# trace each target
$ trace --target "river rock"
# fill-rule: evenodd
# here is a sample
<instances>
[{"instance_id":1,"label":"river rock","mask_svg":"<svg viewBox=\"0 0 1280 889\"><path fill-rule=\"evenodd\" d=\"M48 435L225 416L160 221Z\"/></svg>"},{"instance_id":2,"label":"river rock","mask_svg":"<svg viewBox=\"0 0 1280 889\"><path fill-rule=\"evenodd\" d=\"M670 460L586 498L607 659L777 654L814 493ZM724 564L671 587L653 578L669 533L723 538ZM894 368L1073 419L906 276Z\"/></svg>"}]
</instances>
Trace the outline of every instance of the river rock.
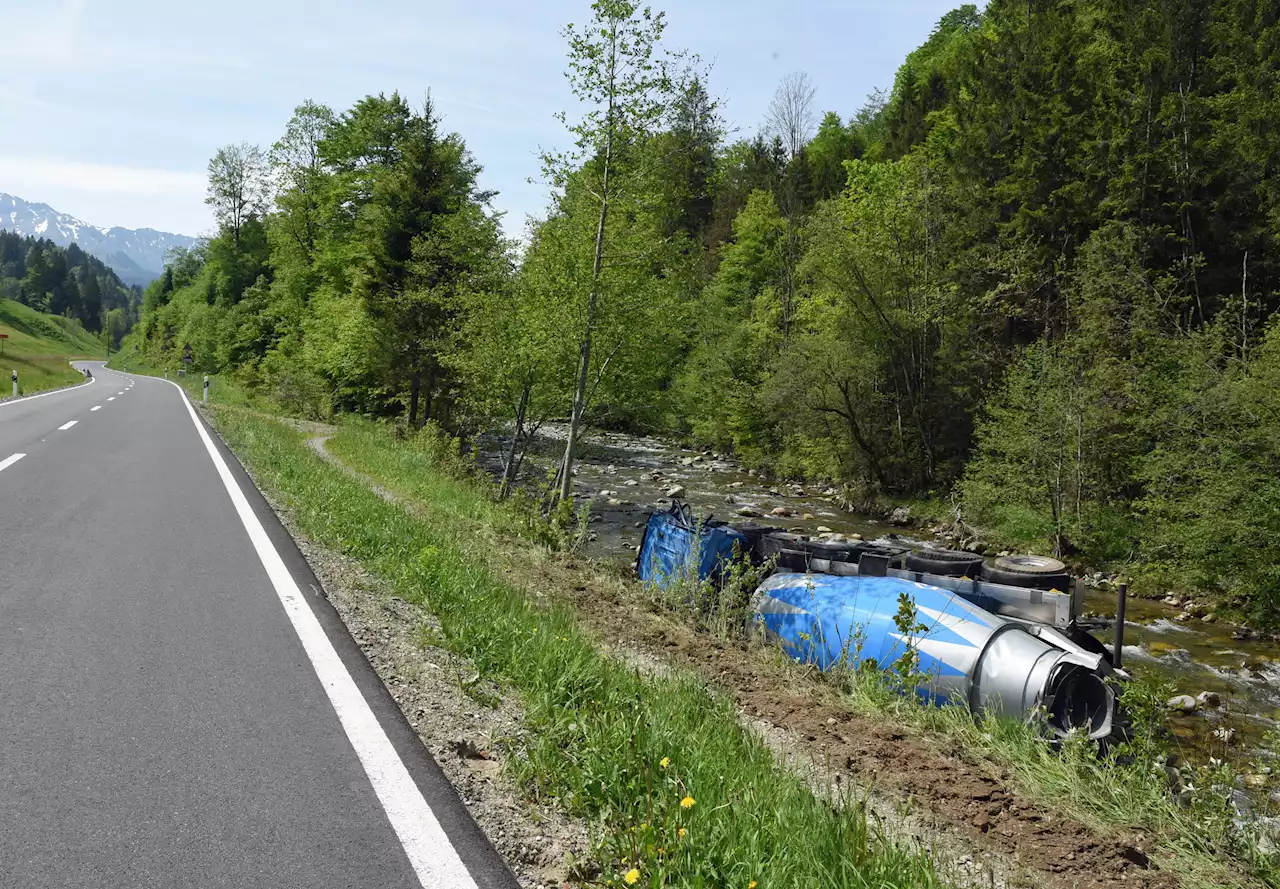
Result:
<instances>
[{"instance_id":1,"label":"river rock","mask_svg":"<svg viewBox=\"0 0 1280 889\"><path fill-rule=\"evenodd\" d=\"M665 496L672 499L681 498L685 497L686 493L685 487L678 485L676 485L666 489Z\"/></svg>"},{"instance_id":2,"label":"river rock","mask_svg":"<svg viewBox=\"0 0 1280 889\"><path fill-rule=\"evenodd\" d=\"M1197 699L1188 694L1183 694L1172 697L1167 703L1168 709L1185 713L1193 713L1197 708Z\"/></svg>"},{"instance_id":3,"label":"river rock","mask_svg":"<svg viewBox=\"0 0 1280 889\"><path fill-rule=\"evenodd\" d=\"M780 491L776 488L767 488L767 493L772 496L777 497L781 496Z\"/></svg>"},{"instance_id":4,"label":"river rock","mask_svg":"<svg viewBox=\"0 0 1280 889\"><path fill-rule=\"evenodd\" d=\"M796 485L791 488L791 492L792 496L797 497L803 497L807 495L804 488L798 485Z\"/></svg>"},{"instance_id":5,"label":"river rock","mask_svg":"<svg viewBox=\"0 0 1280 889\"><path fill-rule=\"evenodd\" d=\"M731 494L725 494L723 499L726 504L732 505L737 503L737 499L734 495L730 493Z\"/></svg>"},{"instance_id":6,"label":"river rock","mask_svg":"<svg viewBox=\"0 0 1280 889\"><path fill-rule=\"evenodd\" d=\"M604 471L608 474L616 474L617 470L615 465L609 464Z\"/></svg>"},{"instance_id":7,"label":"river rock","mask_svg":"<svg viewBox=\"0 0 1280 889\"><path fill-rule=\"evenodd\" d=\"M606 502L610 506L618 506L622 505L622 501L616 498L609 497Z\"/></svg>"},{"instance_id":8,"label":"river rock","mask_svg":"<svg viewBox=\"0 0 1280 889\"><path fill-rule=\"evenodd\" d=\"M762 517L762 513L760 510L750 506L741 506L735 511L738 516L750 518L757 518Z\"/></svg>"},{"instance_id":9,"label":"river rock","mask_svg":"<svg viewBox=\"0 0 1280 889\"><path fill-rule=\"evenodd\" d=\"M779 517L786 517L790 515L790 511L786 507L780 506L772 509L770 513L771 515Z\"/></svg>"},{"instance_id":10,"label":"river rock","mask_svg":"<svg viewBox=\"0 0 1280 889\"><path fill-rule=\"evenodd\" d=\"M744 483L741 481L735 481L728 484L727 487L735 489L742 487Z\"/></svg>"},{"instance_id":11,"label":"river rock","mask_svg":"<svg viewBox=\"0 0 1280 889\"><path fill-rule=\"evenodd\" d=\"M682 466L692 466L694 462L694 457L685 457L687 458L682 458L680 462Z\"/></svg>"},{"instance_id":12,"label":"river rock","mask_svg":"<svg viewBox=\"0 0 1280 889\"><path fill-rule=\"evenodd\" d=\"M1237 628L1232 631L1232 639L1235 641L1251 641L1255 639L1257 634L1249 628Z\"/></svg>"},{"instance_id":13,"label":"river rock","mask_svg":"<svg viewBox=\"0 0 1280 889\"><path fill-rule=\"evenodd\" d=\"M859 541L863 540L863 536L858 533L851 533L846 535L847 539L853 541Z\"/></svg>"},{"instance_id":14,"label":"river rock","mask_svg":"<svg viewBox=\"0 0 1280 889\"><path fill-rule=\"evenodd\" d=\"M624 486L638 486L639 482L634 479L629 479L624 482Z\"/></svg>"},{"instance_id":15,"label":"river rock","mask_svg":"<svg viewBox=\"0 0 1280 889\"><path fill-rule=\"evenodd\" d=\"M899 526L905 526L911 524L911 516L909 508L905 507L898 507L893 510L889 517L889 521L894 525Z\"/></svg>"},{"instance_id":16,"label":"river rock","mask_svg":"<svg viewBox=\"0 0 1280 889\"><path fill-rule=\"evenodd\" d=\"M806 512L802 516L802 520L808 521L812 521L817 518L811 513Z\"/></svg>"},{"instance_id":17,"label":"river rock","mask_svg":"<svg viewBox=\"0 0 1280 889\"><path fill-rule=\"evenodd\" d=\"M1175 608L1179 608L1183 605L1183 601L1173 594L1169 594L1162 600L1164 604Z\"/></svg>"},{"instance_id":18,"label":"river rock","mask_svg":"<svg viewBox=\"0 0 1280 889\"><path fill-rule=\"evenodd\" d=\"M758 472L754 469L748 469L747 473L749 477L756 477Z\"/></svg>"},{"instance_id":19,"label":"river rock","mask_svg":"<svg viewBox=\"0 0 1280 889\"><path fill-rule=\"evenodd\" d=\"M1207 690L1200 693L1196 699L1199 706L1207 708L1218 708L1221 704L1221 699L1219 694L1214 691Z\"/></svg>"},{"instance_id":20,"label":"river rock","mask_svg":"<svg viewBox=\"0 0 1280 889\"><path fill-rule=\"evenodd\" d=\"M816 529L817 533L830 534L834 532L829 527L823 526L819 526ZM811 518L811 516L806 516L806 518Z\"/></svg>"}]
</instances>

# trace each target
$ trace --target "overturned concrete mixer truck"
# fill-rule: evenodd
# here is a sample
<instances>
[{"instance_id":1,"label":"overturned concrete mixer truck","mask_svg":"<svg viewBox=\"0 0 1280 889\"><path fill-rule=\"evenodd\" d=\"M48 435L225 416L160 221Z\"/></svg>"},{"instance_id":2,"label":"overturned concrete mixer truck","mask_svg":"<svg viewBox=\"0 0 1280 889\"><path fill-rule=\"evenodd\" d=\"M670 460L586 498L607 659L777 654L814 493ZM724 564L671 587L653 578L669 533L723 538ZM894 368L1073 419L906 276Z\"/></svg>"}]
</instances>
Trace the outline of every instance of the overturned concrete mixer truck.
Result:
<instances>
[{"instance_id":1,"label":"overturned concrete mixer truck","mask_svg":"<svg viewBox=\"0 0 1280 889\"><path fill-rule=\"evenodd\" d=\"M917 654L916 692L931 701L965 703L976 713L1039 719L1053 737L1077 730L1098 741L1117 739L1122 730L1117 708L1116 682L1129 677L1112 663L1112 653L1078 624L1082 586L1068 577L1061 563L1035 557L1015 557L987 567L982 556L954 551L911 548L894 539L848 542L819 541L767 527L696 520L688 506L677 502L670 510L650 515L635 566L641 580L667 587L684 577L719 584L733 558L744 558L766 569L767 576L755 592L751 610L766 635L794 658L826 670L872 662L883 667L896 663L909 648ZM897 619L903 594L912 605L910 627Z\"/></svg>"}]
</instances>

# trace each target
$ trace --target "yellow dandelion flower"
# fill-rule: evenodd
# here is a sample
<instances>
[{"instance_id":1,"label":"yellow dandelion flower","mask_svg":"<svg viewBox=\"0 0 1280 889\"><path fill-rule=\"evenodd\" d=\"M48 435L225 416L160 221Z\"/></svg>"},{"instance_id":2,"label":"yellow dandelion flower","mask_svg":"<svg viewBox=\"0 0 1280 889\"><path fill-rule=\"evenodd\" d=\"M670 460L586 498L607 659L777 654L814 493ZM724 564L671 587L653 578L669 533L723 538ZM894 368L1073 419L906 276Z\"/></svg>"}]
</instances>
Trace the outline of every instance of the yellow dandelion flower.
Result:
<instances>
[{"instance_id":1,"label":"yellow dandelion flower","mask_svg":"<svg viewBox=\"0 0 1280 889\"><path fill-rule=\"evenodd\" d=\"M697 801L692 796L686 796L681 800L680 804L682 808L687 810L693 808Z\"/></svg>"},{"instance_id":2,"label":"yellow dandelion flower","mask_svg":"<svg viewBox=\"0 0 1280 889\"><path fill-rule=\"evenodd\" d=\"M756 889L757 885L757 881L751 880L748 885L748 889Z\"/></svg>"},{"instance_id":3,"label":"yellow dandelion flower","mask_svg":"<svg viewBox=\"0 0 1280 889\"><path fill-rule=\"evenodd\" d=\"M633 868L627 872L624 877L624 881L629 885L634 885L640 878L640 873L638 869Z\"/></svg>"},{"instance_id":4,"label":"yellow dandelion flower","mask_svg":"<svg viewBox=\"0 0 1280 889\"><path fill-rule=\"evenodd\" d=\"M684 838L688 831L682 827L678 829L678 835L680 838Z\"/></svg>"},{"instance_id":5,"label":"yellow dandelion flower","mask_svg":"<svg viewBox=\"0 0 1280 889\"><path fill-rule=\"evenodd\" d=\"M661 768L666 769L669 767L671 762L669 757L664 757L659 763Z\"/></svg>"}]
</instances>

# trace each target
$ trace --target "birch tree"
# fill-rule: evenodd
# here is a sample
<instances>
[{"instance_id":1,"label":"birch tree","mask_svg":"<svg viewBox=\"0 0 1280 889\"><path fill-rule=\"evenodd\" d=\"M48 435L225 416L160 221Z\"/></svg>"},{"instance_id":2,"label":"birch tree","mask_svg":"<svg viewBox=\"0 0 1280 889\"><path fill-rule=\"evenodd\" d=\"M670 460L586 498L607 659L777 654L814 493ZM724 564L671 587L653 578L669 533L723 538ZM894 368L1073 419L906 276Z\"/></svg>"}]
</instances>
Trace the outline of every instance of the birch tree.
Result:
<instances>
[{"instance_id":1,"label":"birch tree","mask_svg":"<svg viewBox=\"0 0 1280 889\"><path fill-rule=\"evenodd\" d=\"M586 304L573 334L577 342L577 370L568 435L560 472L559 499L565 499L570 495L573 461L592 376L592 351L600 314L603 274L610 257L608 232L610 211L623 193L636 186L642 172L643 144L661 123L673 91L671 68L674 58L660 46L665 23L663 14L626 0L596 0L590 22L585 27L568 26L563 33L569 44L567 76L574 94L586 108L578 122L570 123L567 114L558 115L574 138L574 148L568 152L548 152L543 155L544 171L554 188L563 192L575 176L596 208L591 266L585 282Z\"/></svg>"}]
</instances>

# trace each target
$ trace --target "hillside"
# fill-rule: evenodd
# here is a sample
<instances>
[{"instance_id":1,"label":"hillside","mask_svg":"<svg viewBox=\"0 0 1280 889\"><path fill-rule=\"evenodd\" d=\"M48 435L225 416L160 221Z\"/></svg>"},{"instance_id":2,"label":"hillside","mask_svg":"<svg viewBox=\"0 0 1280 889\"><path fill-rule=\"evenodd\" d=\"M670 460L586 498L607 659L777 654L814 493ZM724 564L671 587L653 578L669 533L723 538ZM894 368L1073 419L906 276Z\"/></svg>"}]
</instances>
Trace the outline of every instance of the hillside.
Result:
<instances>
[{"instance_id":1,"label":"hillside","mask_svg":"<svg viewBox=\"0 0 1280 889\"><path fill-rule=\"evenodd\" d=\"M0 363L4 378L0 387L0 397L10 396L9 373L17 369L22 394L26 394L76 383L81 375L67 363L72 358L95 358L104 356L104 347L75 320L46 314L11 300L0 298L0 334L6 334L8 338L1 341L3 353Z\"/></svg>"},{"instance_id":2,"label":"hillside","mask_svg":"<svg viewBox=\"0 0 1280 889\"><path fill-rule=\"evenodd\" d=\"M617 121L602 109L597 86L582 87L576 156L545 155L555 192L517 257L502 240L462 134L451 133L430 102L417 108L396 93L369 95L342 111L304 102L283 126L278 168L267 177L262 149L233 140L210 160L210 202L222 230L148 289L134 340L153 361L190 349L197 371L233 373L298 413L397 416L464 435L495 426L517 430L507 453L512 467L543 419L570 416L555 499L570 500L578 429L585 423L676 434L780 477L833 484L851 504L904 504L948 523L960 542L1057 556L1128 575L1136 592L1211 602L1215 619L1280 625L1280 249L1280 118L1275 77L1280 30L1273 2L1218 0L1196 4L994 1L949 12L900 68L889 93L842 97L820 118L804 74L784 79L757 136L731 141L716 103L721 85L695 76ZM258 176L254 193L275 190L273 212L245 214L243 183ZM568 70L594 76L601 46L573 46Z\"/></svg>"},{"instance_id":3,"label":"hillside","mask_svg":"<svg viewBox=\"0 0 1280 889\"><path fill-rule=\"evenodd\" d=\"M145 286L161 275L167 251L173 248L189 248L195 245L197 238L145 228L135 230L118 227L107 228L92 225L41 203L33 203L12 195L0 193L0 228L22 235L47 239L64 248L72 244L107 263L128 286Z\"/></svg>"}]
</instances>

